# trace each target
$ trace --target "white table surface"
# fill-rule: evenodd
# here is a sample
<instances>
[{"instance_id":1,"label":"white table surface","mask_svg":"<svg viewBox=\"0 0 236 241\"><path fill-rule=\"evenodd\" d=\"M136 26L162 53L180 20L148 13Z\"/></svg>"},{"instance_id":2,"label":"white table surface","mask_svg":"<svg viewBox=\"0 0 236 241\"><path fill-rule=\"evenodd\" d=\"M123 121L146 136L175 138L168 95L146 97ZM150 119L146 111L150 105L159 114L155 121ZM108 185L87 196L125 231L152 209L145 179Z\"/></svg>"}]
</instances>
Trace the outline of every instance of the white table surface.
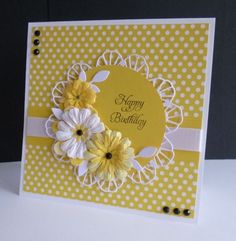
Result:
<instances>
[{"instance_id":1,"label":"white table surface","mask_svg":"<svg viewBox=\"0 0 236 241\"><path fill-rule=\"evenodd\" d=\"M202 190L199 220L197 224L189 224L160 220L153 218L136 215L128 214L121 212L55 202L26 197L19 197L18 193L20 174L20 162L0 164L0 241L7 241L91 241L133 241L131 240L140 241L173 241L232 241L236 239L236 160L206 160L205 165L204 185Z\"/></svg>"}]
</instances>

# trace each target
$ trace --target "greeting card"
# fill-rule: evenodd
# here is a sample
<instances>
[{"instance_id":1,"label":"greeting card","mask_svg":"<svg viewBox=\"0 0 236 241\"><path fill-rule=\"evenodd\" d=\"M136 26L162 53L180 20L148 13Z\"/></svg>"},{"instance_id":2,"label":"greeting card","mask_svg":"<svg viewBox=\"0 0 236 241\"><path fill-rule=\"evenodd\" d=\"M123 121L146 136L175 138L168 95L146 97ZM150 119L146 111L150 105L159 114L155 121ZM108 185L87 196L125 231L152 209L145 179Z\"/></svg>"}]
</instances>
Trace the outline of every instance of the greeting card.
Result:
<instances>
[{"instance_id":1,"label":"greeting card","mask_svg":"<svg viewBox=\"0 0 236 241\"><path fill-rule=\"evenodd\" d=\"M30 23L28 31L24 138L22 160L21 194L49 198L88 205L111 207L158 217L190 221L196 220L198 209L198 202L205 148L206 133L210 88L214 26L214 19L168 19L164 20L128 20Z\"/></svg>"}]
</instances>

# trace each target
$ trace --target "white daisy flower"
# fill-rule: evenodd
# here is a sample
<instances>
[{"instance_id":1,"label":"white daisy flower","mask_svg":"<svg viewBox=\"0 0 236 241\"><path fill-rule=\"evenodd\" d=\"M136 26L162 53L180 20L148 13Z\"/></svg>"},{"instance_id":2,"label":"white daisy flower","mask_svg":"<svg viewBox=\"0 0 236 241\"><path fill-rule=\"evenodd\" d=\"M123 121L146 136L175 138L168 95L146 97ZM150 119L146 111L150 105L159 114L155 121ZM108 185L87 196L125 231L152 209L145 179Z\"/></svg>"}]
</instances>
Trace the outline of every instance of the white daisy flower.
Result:
<instances>
[{"instance_id":1,"label":"white daisy flower","mask_svg":"<svg viewBox=\"0 0 236 241\"><path fill-rule=\"evenodd\" d=\"M105 129L103 124L97 114L92 113L91 110L86 108L82 109L72 108L61 114L60 119L57 126L58 129L55 134L55 138L60 144L60 150L70 158L74 159L75 158L83 158L84 151L86 150L86 141L90 139L93 134L102 132Z\"/></svg>"}]
</instances>

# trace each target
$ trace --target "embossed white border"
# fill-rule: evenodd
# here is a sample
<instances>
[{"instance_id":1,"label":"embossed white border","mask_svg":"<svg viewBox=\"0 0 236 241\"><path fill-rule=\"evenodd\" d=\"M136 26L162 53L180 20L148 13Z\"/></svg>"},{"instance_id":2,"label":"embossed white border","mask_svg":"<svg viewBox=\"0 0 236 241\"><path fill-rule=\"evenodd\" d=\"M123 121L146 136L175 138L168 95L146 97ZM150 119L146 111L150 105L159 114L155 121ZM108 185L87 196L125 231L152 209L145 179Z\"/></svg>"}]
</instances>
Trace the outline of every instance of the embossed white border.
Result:
<instances>
[{"instance_id":1,"label":"embossed white border","mask_svg":"<svg viewBox=\"0 0 236 241\"><path fill-rule=\"evenodd\" d=\"M210 95L211 81L213 57L215 26L215 18L184 18L182 19L150 19L128 20L108 20L86 21L53 22L37 22L28 24L27 50L26 63L25 90L25 102L24 117L23 140L22 147L21 170L20 188L19 192L21 196L29 196L38 197L42 199L56 200L68 203L81 204L88 206L111 208L115 210L120 210L131 213L140 214L164 220L180 221L190 223L196 223L198 218L200 205L200 197L203 181L203 172L205 155L206 143L207 129L209 109ZM70 200L63 198L31 193L23 191L23 182L25 158L25 147L27 124L28 103L29 83L29 78L30 60L32 43L31 39L32 35L32 28L40 26L80 26L103 25L112 25L141 24L193 24L202 23L209 24L208 42L206 71L206 77L203 110L203 124L200 141L201 150L200 155L200 161L198 171L197 193L196 197L195 214L193 219L178 216L178 217L163 214L137 210L106 205L77 200Z\"/></svg>"}]
</instances>

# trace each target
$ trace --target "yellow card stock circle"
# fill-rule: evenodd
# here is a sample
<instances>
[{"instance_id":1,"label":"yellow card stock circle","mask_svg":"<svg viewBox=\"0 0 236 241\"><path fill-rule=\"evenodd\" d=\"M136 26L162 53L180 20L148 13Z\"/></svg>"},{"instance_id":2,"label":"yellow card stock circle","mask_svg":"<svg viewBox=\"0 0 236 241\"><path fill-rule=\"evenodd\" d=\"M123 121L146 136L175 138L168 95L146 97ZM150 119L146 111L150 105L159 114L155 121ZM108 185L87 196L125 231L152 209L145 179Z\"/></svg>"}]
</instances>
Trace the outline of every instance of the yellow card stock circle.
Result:
<instances>
[{"instance_id":1,"label":"yellow card stock circle","mask_svg":"<svg viewBox=\"0 0 236 241\"><path fill-rule=\"evenodd\" d=\"M94 106L98 112L101 119L110 129L120 131L123 136L129 137L136 152L147 146L151 146L160 147L162 142L165 130L165 113L163 104L157 92L151 83L143 75L128 68L119 66L107 66L103 67L97 67L92 69L87 72L88 80L99 70L109 70L110 73L106 81L97 84L100 90L100 91L97 95L96 102Z\"/></svg>"}]
</instances>

